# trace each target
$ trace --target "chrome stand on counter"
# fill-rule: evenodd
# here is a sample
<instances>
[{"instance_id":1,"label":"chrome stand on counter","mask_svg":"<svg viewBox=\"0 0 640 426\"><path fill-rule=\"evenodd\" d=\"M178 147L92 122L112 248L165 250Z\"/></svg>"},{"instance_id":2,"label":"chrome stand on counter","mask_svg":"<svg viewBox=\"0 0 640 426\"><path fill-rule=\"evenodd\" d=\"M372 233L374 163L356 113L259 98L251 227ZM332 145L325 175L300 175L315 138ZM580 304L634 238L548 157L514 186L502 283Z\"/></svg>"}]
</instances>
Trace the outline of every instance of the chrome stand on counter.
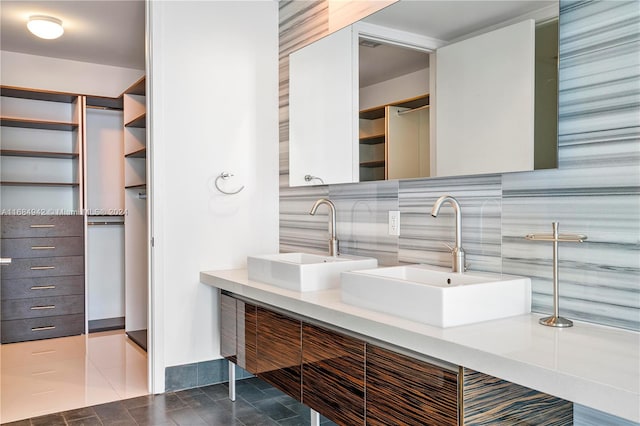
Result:
<instances>
[{"instance_id":1,"label":"chrome stand on counter","mask_svg":"<svg viewBox=\"0 0 640 426\"><path fill-rule=\"evenodd\" d=\"M558 234L558 222L552 222L553 234L529 234L524 237L527 239L537 241L549 241L553 242L553 304L554 312L552 316L541 318L538 323L546 326L563 328L573 326L573 322L565 318L559 316L559 301L558 278L558 242L582 242L587 239L587 235L575 234Z\"/></svg>"}]
</instances>

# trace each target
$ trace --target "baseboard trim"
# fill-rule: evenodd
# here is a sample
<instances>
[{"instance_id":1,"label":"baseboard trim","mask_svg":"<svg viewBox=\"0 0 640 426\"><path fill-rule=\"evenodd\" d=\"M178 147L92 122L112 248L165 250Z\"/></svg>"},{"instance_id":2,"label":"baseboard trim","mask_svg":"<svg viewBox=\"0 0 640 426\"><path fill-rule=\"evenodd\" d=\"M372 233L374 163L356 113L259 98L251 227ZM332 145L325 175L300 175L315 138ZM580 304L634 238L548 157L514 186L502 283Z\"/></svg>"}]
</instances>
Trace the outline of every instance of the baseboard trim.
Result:
<instances>
[{"instance_id":1,"label":"baseboard trim","mask_svg":"<svg viewBox=\"0 0 640 426\"><path fill-rule=\"evenodd\" d=\"M125 317L117 317L115 318L110 318L95 320L88 320L88 327L89 333L91 333L107 331L125 329Z\"/></svg>"},{"instance_id":2,"label":"baseboard trim","mask_svg":"<svg viewBox=\"0 0 640 426\"><path fill-rule=\"evenodd\" d=\"M214 360L201 362L176 366L165 367L165 392L169 392L228 382L229 372L229 362L225 359ZM253 377L253 375L240 367L236 366L236 378L237 380Z\"/></svg>"}]
</instances>

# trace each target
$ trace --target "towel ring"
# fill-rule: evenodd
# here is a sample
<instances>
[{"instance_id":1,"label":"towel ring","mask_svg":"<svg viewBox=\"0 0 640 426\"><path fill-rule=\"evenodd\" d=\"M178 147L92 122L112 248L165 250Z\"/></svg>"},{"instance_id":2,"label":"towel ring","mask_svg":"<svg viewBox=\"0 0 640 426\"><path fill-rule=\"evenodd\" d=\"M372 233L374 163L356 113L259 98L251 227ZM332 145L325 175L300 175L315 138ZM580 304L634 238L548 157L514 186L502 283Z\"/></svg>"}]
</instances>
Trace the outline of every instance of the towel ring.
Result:
<instances>
[{"instance_id":1,"label":"towel ring","mask_svg":"<svg viewBox=\"0 0 640 426\"><path fill-rule=\"evenodd\" d=\"M233 195L237 194L243 190L244 189L244 185L235 191L226 191L222 189L219 185L219 179L226 180L234 175L230 173L226 172L222 172L221 174L217 176L214 183L217 190L226 195Z\"/></svg>"}]
</instances>

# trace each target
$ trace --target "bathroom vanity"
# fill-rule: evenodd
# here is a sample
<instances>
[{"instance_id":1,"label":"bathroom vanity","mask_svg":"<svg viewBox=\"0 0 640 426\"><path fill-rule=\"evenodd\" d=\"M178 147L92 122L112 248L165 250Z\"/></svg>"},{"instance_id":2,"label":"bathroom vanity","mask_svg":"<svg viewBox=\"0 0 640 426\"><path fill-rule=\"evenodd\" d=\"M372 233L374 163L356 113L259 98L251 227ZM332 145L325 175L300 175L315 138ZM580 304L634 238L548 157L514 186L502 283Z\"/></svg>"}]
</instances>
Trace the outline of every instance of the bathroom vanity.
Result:
<instances>
[{"instance_id":1,"label":"bathroom vanity","mask_svg":"<svg viewBox=\"0 0 640 426\"><path fill-rule=\"evenodd\" d=\"M339 424L389 424L402 419L403 424L473 424L492 421L504 424L573 424L573 402L634 421L639 421L640 380L638 333L581 323L568 330L551 329L537 324L538 316L531 314L449 328L435 327L342 303L339 289L308 292L298 292L249 280L246 270L201 272L201 282L220 289L221 352L224 357L304 403Z\"/></svg>"}]
</instances>

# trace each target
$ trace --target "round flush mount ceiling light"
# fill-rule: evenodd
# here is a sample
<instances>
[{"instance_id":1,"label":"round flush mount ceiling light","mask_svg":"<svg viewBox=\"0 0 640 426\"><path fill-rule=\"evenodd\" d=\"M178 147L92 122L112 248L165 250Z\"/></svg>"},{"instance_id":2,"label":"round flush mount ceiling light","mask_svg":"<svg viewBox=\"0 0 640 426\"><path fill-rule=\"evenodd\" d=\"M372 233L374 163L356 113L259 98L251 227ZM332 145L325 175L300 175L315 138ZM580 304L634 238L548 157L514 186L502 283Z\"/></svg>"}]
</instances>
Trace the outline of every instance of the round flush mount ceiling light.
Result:
<instances>
[{"instance_id":1,"label":"round flush mount ceiling light","mask_svg":"<svg viewBox=\"0 0 640 426\"><path fill-rule=\"evenodd\" d=\"M45 39L55 39L60 37L64 32L62 25L62 21L56 18L40 15L30 16L27 26L30 32L39 37Z\"/></svg>"}]
</instances>

